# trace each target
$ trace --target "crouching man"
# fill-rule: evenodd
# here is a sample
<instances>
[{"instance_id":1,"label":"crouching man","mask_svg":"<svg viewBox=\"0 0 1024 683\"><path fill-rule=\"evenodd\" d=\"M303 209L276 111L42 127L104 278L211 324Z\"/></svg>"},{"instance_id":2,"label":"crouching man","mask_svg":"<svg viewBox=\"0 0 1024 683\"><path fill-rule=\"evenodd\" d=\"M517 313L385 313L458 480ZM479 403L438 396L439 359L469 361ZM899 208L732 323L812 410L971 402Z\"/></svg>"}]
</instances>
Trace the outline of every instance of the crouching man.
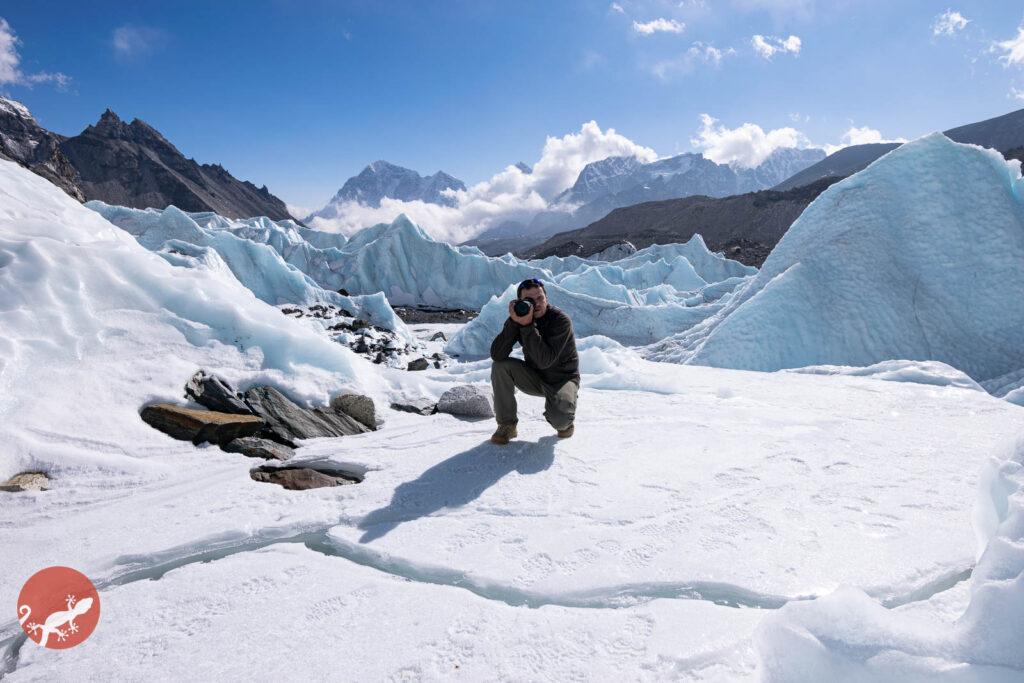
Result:
<instances>
[{"instance_id":1,"label":"crouching man","mask_svg":"<svg viewBox=\"0 0 1024 683\"><path fill-rule=\"evenodd\" d=\"M514 301L509 303L509 317L491 345L490 354L493 362L491 377L498 428L491 438L492 443L505 444L517 436L517 414L516 389L533 396L543 396L545 400L544 416L561 438L572 437L574 430L574 420L580 380L578 357L571 320L566 314L548 303L543 282L530 278L517 286L517 301L529 300L533 304L524 315L517 314ZM525 361L509 357L516 343L522 344Z\"/></svg>"}]
</instances>

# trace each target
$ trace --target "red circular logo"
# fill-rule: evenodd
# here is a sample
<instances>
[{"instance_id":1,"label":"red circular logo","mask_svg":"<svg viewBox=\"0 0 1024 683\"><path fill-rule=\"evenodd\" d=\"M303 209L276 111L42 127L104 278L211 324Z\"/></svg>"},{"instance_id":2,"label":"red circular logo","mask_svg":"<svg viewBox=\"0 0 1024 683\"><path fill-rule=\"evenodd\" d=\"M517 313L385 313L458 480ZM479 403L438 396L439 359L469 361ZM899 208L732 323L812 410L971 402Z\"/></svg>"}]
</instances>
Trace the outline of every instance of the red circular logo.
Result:
<instances>
[{"instance_id":1,"label":"red circular logo","mask_svg":"<svg viewBox=\"0 0 1024 683\"><path fill-rule=\"evenodd\" d=\"M96 588L85 575L69 567L52 566L35 573L24 585L19 595L17 606L18 618L22 628L30 638L38 644L52 649L65 649L80 644L92 633L98 623L100 612L100 600Z\"/></svg>"}]
</instances>

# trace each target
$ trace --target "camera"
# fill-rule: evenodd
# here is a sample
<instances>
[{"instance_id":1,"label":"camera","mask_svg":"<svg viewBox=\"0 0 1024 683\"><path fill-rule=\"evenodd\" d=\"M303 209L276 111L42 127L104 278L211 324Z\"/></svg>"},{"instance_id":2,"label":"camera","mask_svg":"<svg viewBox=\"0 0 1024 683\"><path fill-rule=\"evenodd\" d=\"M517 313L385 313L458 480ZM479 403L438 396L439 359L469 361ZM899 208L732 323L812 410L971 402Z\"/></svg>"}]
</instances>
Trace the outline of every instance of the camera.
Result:
<instances>
[{"instance_id":1,"label":"camera","mask_svg":"<svg viewBox=\"0 0 1024 683\"><path fill-rule=\"evenodd\" d=\"M516 315L522 317L530 313L535 304L534 299L530 297L524 297L521 299L517 299L513 305L513 309Z\"/></svg>"}]
</instances>

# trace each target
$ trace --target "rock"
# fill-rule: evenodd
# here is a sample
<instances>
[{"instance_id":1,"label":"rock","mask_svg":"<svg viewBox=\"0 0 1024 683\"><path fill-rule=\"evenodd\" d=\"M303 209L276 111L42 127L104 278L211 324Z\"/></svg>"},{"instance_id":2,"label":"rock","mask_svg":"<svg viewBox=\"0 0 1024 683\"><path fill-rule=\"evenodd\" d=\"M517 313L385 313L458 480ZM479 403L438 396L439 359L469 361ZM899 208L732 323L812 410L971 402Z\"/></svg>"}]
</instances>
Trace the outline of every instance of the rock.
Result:
<instances>
[{"instance_id":1,"label":"rock","mask_svg":"<svg viewBox=\"0 0 1024 683\"><path fill-rule=\"evenodd\" d=\"M262 386L249 389L244 395L247 402L256 414L263 418L266 424L266 436L293 446L296 439L305 439L323 437L334 437L369 432L365 426L346 414L330 409L305 409L293 402L273 387Z\"/></svg>"},{"instance_id":2,"label":"rock","mask_svg":"<svg viewBox=\"0 0 1024 683\"><path fill-rule=\"evenodd\" d=\"M221 445L222 450L233 453L237 452L250 457L279 460L289 460L294 454L294 449L271 440L257 437L240 437Z\"/></svg>"},{"instance_id":3,"label":"rock","mask_svg":"<svg viewBox=\"0 0 1024 683\"><path fill-rule=\"evenodd\" d=\"M50 478L43 472L29 471L31 472L23 472L15 475L5 482L0 485L0 491L11 492L36 491L43 491L49 489Z\"/></svg>"},{"instance_id":4,"label":"rock","mask_svg":"<svg viewBox=\"0 0 1024 683\"><path fill-rule=\"evenodd\" d=\"M378 351L376 355L372 361L376 364L381 364L386 361L386 357L382 351Z\"/></svg>"},{"instance_id":5,"label":"rock","mask_svg":"<svg viewBox=\"0 0 1024 683\"><path fill-rule=\"evenodd\" d=\"M361 480L353 475L324 471L308 467L285 467L281 468L267 467L254 468L250 473L251 478L256 481L277 484L289 490L301 490L359 483Z\"/></svg>"},{"instance_id":6,"label":"rock","mask_svg":"<svg viewBox=\"0 0 1024 683\"><path fill-rule=\"evenodd\" d=\"M334 397L330 403L330 407L336 411L343 412L356 420L371 430L376 430L379 424L375 413L375 404L370 397L357 394L343 394Z\"/></svg>"},{"instance_id":7,"label":"rock","mask_svg":"<svg viewBox=\"0 0 1024 683\"><path fill-rule=\"evenodd\" d=\"M437 403L437 412L441 412L464 417L485 418L494 416L492 402L493 398L490 390L476 385L458 385L444 392Z\"/></svg>"},{"instance_id":8,"label":"rock","mask_svg":"<svg viewBox=\"0 0 1024 683\"><path fill-rule=\"evenodd\" d=\"M228 383L218 377L207 374L203 369L194 374L185 386L185 396L211 410L216 411L237 414L253 414L249 407Z\"/></svg>"},{"instance_id":9,"label":"rock","mask_svg":"<svg viewBox=\"0 0 1024 683\"><path fill-rule=\"evenodd\" d=\"M343 288L339 288L337 291L339 295L346 296L350 296L350 295L347 289Z\"/></svg>"},{"instance_id":10,"label":"rock","mask_svg":"<svg viewBox=\"0 0 1024 683\"><path fill-rule=\"evenodd\" d=\"M408 363L407 370L412 371L418 371L427 369L430 366L427 360L423 358L418 358Z\"/></svg>"},{"instance_id":11,"label":"rock","mask_svg":"<svg viewBox=\"0 0 1024 683\"><path fill-rule=\"evenodd\" d=\"M167 403L161 403L145 406L139 415L146 423L176 439L191 441L196 444L207 442L220 444L228 442L239 437L255 435L264 425L264 421L255 415L245 415L215 411L198 410Z\"/></svg>"},{"instance_id":12,"label":"rock","mask_svg":"<svg viewBox=\"0 0 1024 683\"><path fill-rule=\"evenodd\" d=\"M415 399L402 403L395 402L390 404L391 408L398 411L414 413L426 416L436 413L436 403L429 399Z\"/></svg>"},{"instance_id":13,"label":"rock","mask_svg":"<svg viewBox=\"0 0 1024 683\"><path fill-rule=\"evenodd\" d=\"M357 329L370 328L370 324L365 320L361 319L354 319L352 323L353 329Z\"/></svg>"},{"instance_id":14,"label":"rock","mask_svg":"<svg viewBox=\"0 0 1024 683\"><path fill-rule=\"evenodd\" d=\"M367 344L365 336L360 336L354 348L354 351L359 354L365 354L369 353L370 349Z\"/></svg>"},{"instance_id":15,"label":"rock","mask_svg":"<svg viewBox=\"0 0 1024 683\"><path fill-rule=\"evenodd\" d=\"M440 361L437 360L433 361L433 363L434 368L439 368L441 367L441 365Z\"/></svg>"},{"instance_id":16,"label":"rock","mask_svg":"<svg viewBox=\"0 0 1024 683\"><path fill-rule=\"evenodd\" d=\"M443 360L443 355L437 352L436 352L431 355L431 359L438 360Z\"/></svg>"},{"instance_id":17,"label":"rock","mask_svg":"<svg viewBox=\"0 0 1024 683\"><path fill-rule=\"evenodd\" d=\"M441 331L437 331L434 335L430 337L429 341L446 341L448 340L445 334Z\"/></svg>"}]
</instances>

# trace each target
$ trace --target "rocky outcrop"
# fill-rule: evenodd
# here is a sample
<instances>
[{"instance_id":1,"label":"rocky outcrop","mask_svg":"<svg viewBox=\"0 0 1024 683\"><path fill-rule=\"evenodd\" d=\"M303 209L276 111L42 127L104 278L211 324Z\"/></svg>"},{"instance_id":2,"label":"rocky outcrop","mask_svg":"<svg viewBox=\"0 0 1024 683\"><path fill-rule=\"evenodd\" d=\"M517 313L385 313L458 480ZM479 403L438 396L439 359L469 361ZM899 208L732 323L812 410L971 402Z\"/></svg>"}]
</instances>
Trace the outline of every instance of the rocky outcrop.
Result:
<instances>
[{"instance_id":1,"label":"rocky outcrop","mask_svg":"<svg viewBox=\"0 0 1024 683\"><path fill-rule=\"evenodd\" d=\"M158 403L143 407L140 416L146 423L176 439L190 441L196 444L207 442L218 444L224 444L240 437L251 436L259 432L263 426L263 420L256 416L227 413L216 411L197 410L178 405L166 403Z\"/></svg>"},{"instance_id":2,"label":"rocky outcrop","mask_svg":"<svg viewBox=\"0 0 1024 683\"><path fill-rule=\"evenodd\" d=\"M28 109L16 101L0 98L0 157L17 163L50 181L79 202L83 202L87 199L79 186L80 180L79 175L60 147L62 138L38 125Z\"/></svg>"},{"instance_id":3,"label":"rocky outcrop","mask_svg":"<svg viewBox=\"0 0 1024 683\"><path fill-rule=\"evenodd\" d=\"M322 408L306 409L293 402L273 387L262 386L249 389L244 395L245 400L255 414L262 418L265 423L263 436L294 447L296 440L326 437L336 437L364 433L371 430L352 417L339 410L332 408Z\"/></svg>"},{"instance_id":4,"label":"rocky outcrop","mask_svg":"<svg viewBox=\"0 0 1024 683\"><path fill-rule=\"evenodd\" d=\"M254 469L249 474L254 481L277 484L289 490L302 490L360 483L361 479L350 473L343 473L308 467L278 467L262 467Z\"/></svg>"},{"instance_id":5,"label":"rocky outcrop","mask_svg":"<svg viewBox=\"0 0 1024 683\"><path fill-rule=\"evenodd\" d=\"M219 164L200 164L186 157L154 128L137 118L127 124L108 108L95 125L88 126L81 134L62 140L60 149L77 171L81 188L86 200L100 200L109 204L140 208L165 208L171 204L184 211L212 211L229 218L265 216L275 220L292 219L283 201L271 194L265 186L258 188L250 182L237 180Z\"/></svg>"},{"instance_id":6,"label":"rocky outcrop","mask_svg":"<svg viewBox=\"0 0 1024 683\"><path fill-rule=\"evenodd\" d=\"M488 418L494 416L492 401L493 401L492 392L478 385L458 385L444 392L437 403L437 412L451 414L457 416L475 418Z\"/></svg>"},{"instance_id":7,"label":"rocky outcrop","mask_svg":"<svg viewBox=\"0 0 1024 683\"><path fill-rule=\"evenodd\" d=\"M412 371L419 371L428 369L429 363L426 359L422 358L418 358L409 362L407 366L407 370Z\"/></svg>"}]
</instances>

